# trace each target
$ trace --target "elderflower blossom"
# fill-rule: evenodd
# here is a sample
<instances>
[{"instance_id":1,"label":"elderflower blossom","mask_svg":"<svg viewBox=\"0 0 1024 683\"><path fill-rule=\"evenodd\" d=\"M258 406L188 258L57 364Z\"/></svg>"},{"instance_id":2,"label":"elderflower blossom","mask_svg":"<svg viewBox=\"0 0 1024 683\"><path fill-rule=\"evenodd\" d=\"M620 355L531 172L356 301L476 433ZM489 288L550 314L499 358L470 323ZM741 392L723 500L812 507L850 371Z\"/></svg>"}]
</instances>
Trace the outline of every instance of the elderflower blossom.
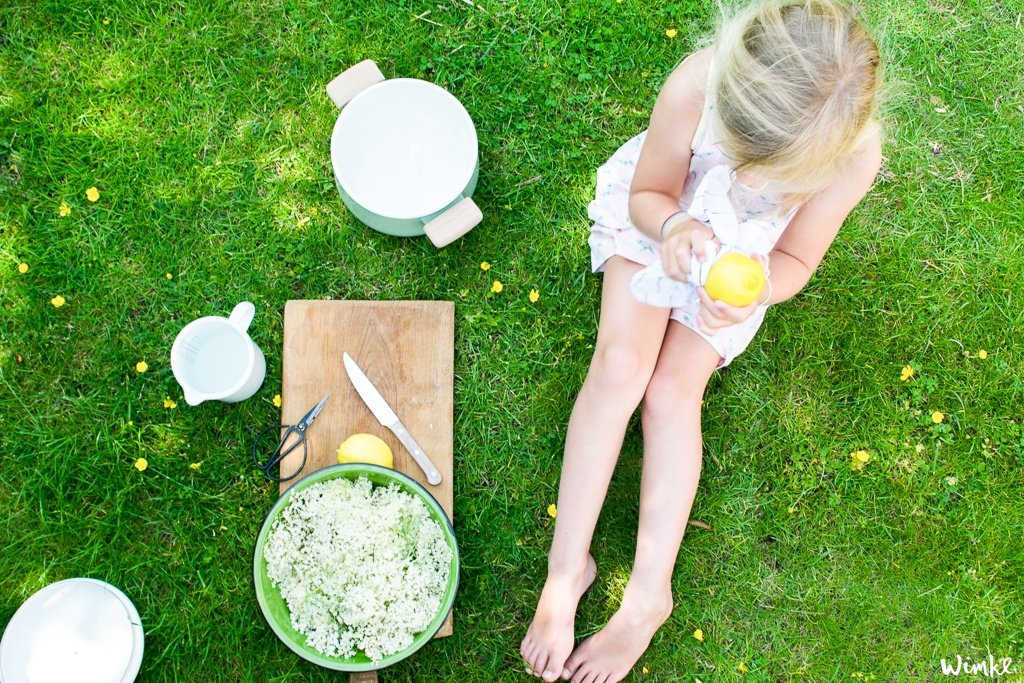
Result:
<instances>
[{"instance_id":1,"label":"elderflower blossom","mask_svg":"<svg viewBox=\"0 0 1024 683\"><path fill-rule=\"evenodd\" d=\"M375 662L410 646L417 634L425 630L438 614L448 584L453 554L440 527L422 501L394 485L373 487L365 477L352 481L340 478L320 482L295 493L271 529L264 551L268 575L289 607L292 628L306 636L306 643L328 657L352 657L360 650Z\"/></svg>"}]
</instances>

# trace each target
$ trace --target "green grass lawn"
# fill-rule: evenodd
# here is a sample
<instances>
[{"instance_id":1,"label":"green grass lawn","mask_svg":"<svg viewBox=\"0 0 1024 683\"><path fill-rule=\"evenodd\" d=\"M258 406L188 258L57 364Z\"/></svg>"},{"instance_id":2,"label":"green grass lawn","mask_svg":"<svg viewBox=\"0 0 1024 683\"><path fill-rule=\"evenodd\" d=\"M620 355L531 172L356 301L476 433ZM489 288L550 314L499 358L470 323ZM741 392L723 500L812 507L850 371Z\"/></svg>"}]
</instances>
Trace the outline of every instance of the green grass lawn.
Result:
<instances>
[{"instance_id":1,"label":"green grass lawn","mask_svg":"<svg viewBox=\"0 0 1024 683\"><path fill-rule=\"evenodd\" d=\"M288 299L444 299L456 302L455 522L464 561L453 634L380 674L383 681L527 681L517 651L543 582L566 421L589 362L597 325L600 279L589 272L587 208L597 167L625 140L645 127L657 91L673 65L715 27L707 3L598 0L305 2L301 0L174 2L9 0L0 9L0 624L43 585L77 575L109 580L135 600L147 633L141 681L340 680L296 657L275 638L258 611L251 580L252 544L278 489L250 466L247 447L256 430L278 417L283 309ZM942 658L1012 657L1024 672L1024 438L1021 365L1024 94L1024 2L870 0L865 8L886 53L891 84L884 169L876 186L850 218L805 293L773 310L750 351L713 379L706 398L704 474L692 515L713 528L690 528L673 579L676 607L630 681L934 681ZM482 166L476 200L486 218L469 236L439 252L424 239L393 239L358 224L341 204L331 177L327 145L336 113L323 88L343 67L373 57L388 76L420 77L443 85L464 102L478 128ZM186 406L169 367L170 344L179 329L199 315L225 315L243 298L258 306L251 332L268 356L268 379L255 397L240 404ZM642 442L632 426L593 545L600 578L581 604L578 631L595 632L615 610L631 567ZM861 449L870 459L857 471L850 455Z\"/></svg>"}]
</instances>

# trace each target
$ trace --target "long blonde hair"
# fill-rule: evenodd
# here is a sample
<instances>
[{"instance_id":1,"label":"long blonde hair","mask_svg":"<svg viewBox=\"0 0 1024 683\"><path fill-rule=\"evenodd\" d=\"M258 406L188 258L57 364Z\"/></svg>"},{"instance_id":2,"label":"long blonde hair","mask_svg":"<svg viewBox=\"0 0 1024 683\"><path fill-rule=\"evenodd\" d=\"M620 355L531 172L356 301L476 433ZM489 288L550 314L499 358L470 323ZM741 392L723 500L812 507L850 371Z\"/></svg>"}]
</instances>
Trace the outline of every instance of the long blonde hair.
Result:
<instances>
[{"instance_id":1,"label":"long blonde hair","mask_svg":"<svg viewBox=\"0 0 1024 683\"><path fill-rule=\"evenodd\" d=\"M737 171L746 171L763 179L764 188L781 193L795 204L823 189L877 126L875 119L876 102L882 74L878 49L852 7L836 0L761 0L724 24L715 42L711 87L717 102L715 113L721 147Z\"/></svg>"}]
</instances>

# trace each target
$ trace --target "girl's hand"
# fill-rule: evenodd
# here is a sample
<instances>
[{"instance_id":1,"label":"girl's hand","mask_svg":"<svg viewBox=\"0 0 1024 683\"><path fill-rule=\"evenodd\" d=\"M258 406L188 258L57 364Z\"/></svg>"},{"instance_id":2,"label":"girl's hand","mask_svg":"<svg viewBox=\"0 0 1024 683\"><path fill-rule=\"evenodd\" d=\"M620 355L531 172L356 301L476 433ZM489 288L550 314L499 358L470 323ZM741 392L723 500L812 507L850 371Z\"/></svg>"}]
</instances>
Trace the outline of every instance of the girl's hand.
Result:
<instances>
[{"instance_id":1,"label":"girl's hand","mask_svg":"<svg viewBox=\"0 0 1024 683\"><path fill-rule=\"evenodd\" d=\"M740 323L750 317L758 307L766 302L761 300L764 293L749 305L742 307L733 306L721 301L712 300L703 287L698 287L697 291L701 302L701 311L697 317L697 324L701 331L710 336L716 334L721 328ZM767 259L761 255L754 253L753 257L766 271L768 266Z\"/></svg>"},{"instance_id":2,"label":"girl's hand","mask_svg":"<svg viewBox=\"0 0 1024 683\"><path fill-rule=\"evenodd\" d=\"M690 267L691 254L702 260L707 256L706 245L709 241L713 241L717 244L712 230L690 216L686 216L669 227L661 246L661 257L665 273L670 277L686 283Z\"/></svg>"}]
</instances>

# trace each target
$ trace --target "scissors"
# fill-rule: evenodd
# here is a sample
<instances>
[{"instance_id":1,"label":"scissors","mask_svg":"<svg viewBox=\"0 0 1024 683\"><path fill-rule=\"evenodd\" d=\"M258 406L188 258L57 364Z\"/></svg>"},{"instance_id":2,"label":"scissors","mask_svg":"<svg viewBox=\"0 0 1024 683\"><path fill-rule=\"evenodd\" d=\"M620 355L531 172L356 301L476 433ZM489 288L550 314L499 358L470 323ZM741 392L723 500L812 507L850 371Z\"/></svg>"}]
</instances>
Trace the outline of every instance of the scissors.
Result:
<instances>
[{"instance_id":1,"label":"scissors","mask_svg":"<svg viewBox=\"0 0 1024 683\"><path fill-rule=\"evenodd\" d=\"M262 471L267 478L276 481L287 481L298 475L304 467L307 455L306 432L321 411L329 396L326 395L294 425L270 425L258 434L253 444L252 451L255 466ZM271 472L272 468L279 465L286 456L301 444L303 451L303 458L297 469L289 476L274 476ZM274 431L285 429L276 447L268 454L269 446L274 440L269 437Z\"/></svg>"}]
</instances>

